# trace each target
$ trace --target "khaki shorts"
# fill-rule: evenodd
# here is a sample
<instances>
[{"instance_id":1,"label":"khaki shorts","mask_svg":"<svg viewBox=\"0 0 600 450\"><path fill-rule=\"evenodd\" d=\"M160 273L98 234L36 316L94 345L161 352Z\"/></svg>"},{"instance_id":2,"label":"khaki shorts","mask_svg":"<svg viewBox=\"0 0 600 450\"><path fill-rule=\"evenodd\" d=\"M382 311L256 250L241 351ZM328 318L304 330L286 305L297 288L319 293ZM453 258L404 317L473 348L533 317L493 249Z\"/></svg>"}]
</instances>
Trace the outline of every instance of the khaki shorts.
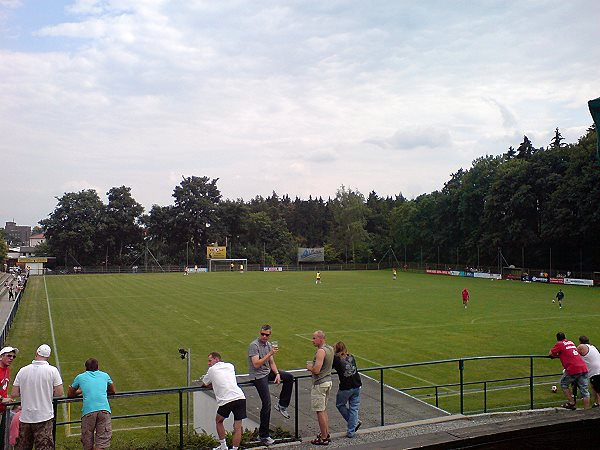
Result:
<instances>
[{"instance_id":1,"label":"khaki shorts","mask_svg":"<svg viewBox=\"0 0 600 450\"><path fill-rule=\"evenodd\" d=\"M311 391L311 410L316 412L325 411L327 406L328 396L332 386L332 382L330 381L315 385L313 385Z\"/></svg>"},{"instance_id":2,"label":"khaki shorts","mask_svg":"<svg viewBox=\"0 0 600 450\"><path fill-rule=\"evenodd\" d=\"M53 418L46 421L37 423L28 423L20 422L19 435L18 442L16 447L18 450L35 448L41 450L52 450L56 447L54 445L53 430L54 420Z\"/></svg>"},{"instance_id":3,"label":"khaki shorts","mask_svg":"<svg viewBox=\"0 0 600 450\"><path fill-rule=\"evenodd\" d=\"M84 450L101 449L106 449L110 447L112 435L111 413L102 410L89 413L82 417L81 428L81 440Z\"/></svg>"}]
</instances>

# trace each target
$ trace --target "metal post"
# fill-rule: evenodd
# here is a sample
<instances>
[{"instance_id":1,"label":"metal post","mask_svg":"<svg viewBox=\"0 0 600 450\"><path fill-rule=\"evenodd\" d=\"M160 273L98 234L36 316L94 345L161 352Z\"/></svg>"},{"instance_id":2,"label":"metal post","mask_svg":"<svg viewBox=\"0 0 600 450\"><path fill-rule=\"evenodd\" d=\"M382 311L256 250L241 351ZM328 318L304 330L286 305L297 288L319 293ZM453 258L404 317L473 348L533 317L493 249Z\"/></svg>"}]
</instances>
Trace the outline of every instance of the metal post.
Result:
<instances>
[{"instance_id":1,"label":"metal post","mask_svg":"<svg viewBox=\"0 0 600 450\"><path fill-rule=\"evenodd\" d=\"M381 408L380 406L381 419L380 423L382 427L383 426L385 425L384 416L384 373L383 369L380 369L380 402Z\"/></svg>"},{"instance_id":2,"label":"metal post","mask_svg":"<svg viewBox=\"0 0 600 450\"><path fill-rule=\"evenodd\" d=\"M187 422L186 433L189 434L190 432L190 425L191 407L190 396L191 394L188 390L186 393L186 400L187 412L186 416ZM188 348L187 361L187 386L190 387L191 385L191 348Z\"/></svg>"},{"instance_id":3,"label":"metal post","mask_svg":"<svg viewBox=\"0 0 600 450\"><path fill-rule=\"evenodd\" d=\"M436 407L439 407L439 400L438 391L438 387L436 384L435 389L435 401Z\"/></svg>"},{"instance_id":4,"label":"metal post","mask_svg":"<svg viewBox=\"0 0 600 450\"><path fill-rule=\"evenodd\" d=\"M298 378L294 377L294 398L295 406L294 404L295 415L294 420L295 424L295 440L299 439L299 417L298 411L299 413L298 392Z\"/></svg>"},{"instance_id":5,"label":"metal post","mask_svg":"<svg viewBox=\"0 0 600 450\"><path fill-rule=\"evenodd\" d=\"M179 449L182 450L184 449L183 428L183 394L181 390L178 391L179 397Z\"/></svg>"},{"instance_id":6,"label":"metal post","mask_svg":"<svg viewBox=\"0 0 600 450\"><path fill-rule=\"evenodd\" d=\"M464 415L464 360L460 359L459 362L460 384L460 413Z\"/></svg>"},{"instance_id":7,"label":"metal post","mask_svg":"<svg viewBox=\"0 0 600 450\"><path fill-rule=\"evenodd\" d=\"M534 401L534 366L533 357L530 357L530 409L533 409Z\"/></svg>"},{"instance_id":8,"label":"metal post","mask_svg":"<svg viewBox=\"0 0 600 450\"><path fill-rule=\"evenodd\" d=\"M487 381L484 381L484 413L487 413Z\"/></svg>"}]
</instances>

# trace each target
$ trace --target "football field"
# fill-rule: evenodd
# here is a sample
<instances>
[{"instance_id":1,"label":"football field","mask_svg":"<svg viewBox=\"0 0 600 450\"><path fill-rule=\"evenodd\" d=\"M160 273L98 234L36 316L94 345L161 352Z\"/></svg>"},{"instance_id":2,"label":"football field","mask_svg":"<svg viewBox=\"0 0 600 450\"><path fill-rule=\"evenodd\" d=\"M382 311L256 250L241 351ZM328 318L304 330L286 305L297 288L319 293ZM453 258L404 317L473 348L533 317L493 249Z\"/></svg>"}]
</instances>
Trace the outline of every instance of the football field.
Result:
<instances>
[{"instance_id":1,"label":"football field","mask_svg":"<svg viewBox=\"0 0 600 450\"><path fill-rule=\"evenodd\" d=\"M32 277L7 342L21 350L12 370L29 363L37 346L45 341L53 347L51 363L59 366L66 387L83 368L84 361L90 357L98 358L101 368L112 376L118 391L142 390L186 385L186 362L179 358L178 348L192 349L192 379L199 379L206 370L206 355L211 351L219 351L225 360L234 363L238 373L247 373L246 347L257 335L261 325L267 323L273 326L273 339L279 341L280 350L276 358L279 369L303 368L315 352L310 339L313 331L323 329L330 344L342 339L356 357L360 368L482 355L546 355L555 342L556 331L564 331L573 342L583 333L594 343L600 340L600 330L596 324L600 315L600 291L589 287L562 286L566 295L563 310L552 301L559 286L541 284L403 273L394 282L390 271L322 272L322 284L316 285L314 272L271 272L175 274L74 275L43 277ZM388 370L385 374L386 382L400 387L419 386L459 382L458 363ZM465 368L465 381L523 376L529 374L529 360L467 361ZM123 399L113 401L113 414L167 409L177 413L176 397L166 405L155 397L145 397L134 402ZM513 395L512 403L527 403L527 390L506 388L488 397L488 403L500 405ZM559 373L562 369L558 360L535 360L535 373ZM559 403L563 399L547 386L536 388L536 401ZM456 413L457 387L441 389L446 399L439 405ZM470 290L471 300L467 309L462 307L461 292L466 286ZM477 394L469 401L473 410L481 409L481 395ZM150 426L160 420L146 419L135 422ZM133 426L132 421L115 424L115 428Z\"/></svg>"}]
</instances>

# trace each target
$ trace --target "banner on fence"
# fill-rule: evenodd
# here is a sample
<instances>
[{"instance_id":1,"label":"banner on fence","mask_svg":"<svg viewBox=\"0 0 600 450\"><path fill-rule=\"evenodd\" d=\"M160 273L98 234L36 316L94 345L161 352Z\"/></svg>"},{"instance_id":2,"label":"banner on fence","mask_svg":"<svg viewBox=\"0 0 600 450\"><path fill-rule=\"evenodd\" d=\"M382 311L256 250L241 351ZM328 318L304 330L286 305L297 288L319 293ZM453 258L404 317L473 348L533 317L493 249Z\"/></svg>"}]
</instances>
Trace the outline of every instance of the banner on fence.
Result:
<instances>
[{"instance_id":1,"label":"banner on fence","mask_svg":"<svg viewBox=\"0 0 600 450\"><path fill-rule=\"evenodd\" d=\"M584 279L568 278L564 278L564 284L576 285L589 286L593 286L594 284L593 280L589 279Z\"/></svg>"},{"instance_id":2,"label":"banner on fence","mask_svg":"<svg viewBox=\"0 0 600 450\"><path fill-rule=\"evenodd\" d=\"M324 248L304 248L298 247L298 262L324 262Z\"/></svg>"},{"instance_id":3,"label":"banner on fence","mask_svg":"<svg viewBox=\"0 0 600 450\"><path fill-rule=\"evenodd\" d=\"M283 268L281 267L264 267L263 270L265 272L282 272L283 270Z\"/></svg>"}]
</instances>

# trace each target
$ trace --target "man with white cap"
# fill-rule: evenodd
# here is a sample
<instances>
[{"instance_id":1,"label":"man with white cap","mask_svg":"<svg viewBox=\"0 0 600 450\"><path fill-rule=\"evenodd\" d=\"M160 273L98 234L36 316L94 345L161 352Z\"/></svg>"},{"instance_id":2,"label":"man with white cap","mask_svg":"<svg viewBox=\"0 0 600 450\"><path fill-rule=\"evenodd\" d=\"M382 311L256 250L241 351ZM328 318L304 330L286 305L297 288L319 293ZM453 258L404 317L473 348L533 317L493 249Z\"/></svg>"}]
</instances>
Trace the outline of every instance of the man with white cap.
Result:
<instances>
[{"instance_id":1,"label":"man with white cap","mask_svg":"<svg viewBox=\"0 0 600 450\"><path fill-rule=\"evenodd\" d=\"M53 426L54 412L52 400L54 396L63 396L63 384L58 369L47 362L52 350L47 344L42 344L38 348L32 363L20 369L13 383L12 397L21 397L22 413L21 411L18 449L31 449L34 445L36 450L54 450Z\"/></svg>"},{"instance_id":2,"label":"man with white cap","mask_svg":"<svg viewBox=\"0 0 600 450\"><path fill-rule=\"evenodd\" d=\"M10 382L10 366L18 353L18 349L10 346L6 346L0 350L0 412L1 416L0 429L0 447L4 444L5 438L5 425L6 417L5 413L6 409L5 403L11 402L14 400L8 396L8 386Z\"/></svg>"}]
</instances>

